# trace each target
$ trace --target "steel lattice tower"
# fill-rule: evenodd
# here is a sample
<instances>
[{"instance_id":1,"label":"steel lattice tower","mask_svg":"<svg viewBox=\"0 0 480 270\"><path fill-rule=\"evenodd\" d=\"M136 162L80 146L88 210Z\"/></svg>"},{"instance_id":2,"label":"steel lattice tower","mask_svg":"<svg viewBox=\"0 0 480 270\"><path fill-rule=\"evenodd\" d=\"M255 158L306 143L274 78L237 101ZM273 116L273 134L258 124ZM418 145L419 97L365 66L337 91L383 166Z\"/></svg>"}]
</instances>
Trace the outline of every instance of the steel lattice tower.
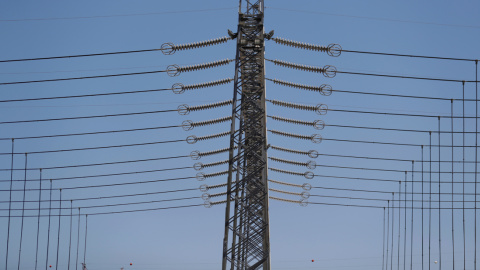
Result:
<instances>
[{"instance_id":1,"label":"steel lattice tower","mask_svg":"<svg viewBox=\"0 0 480 270\"><path fill-rule=\"evenodd\" d=\"M240 0L238 30L236 34L230 33L237 37L237 41L232 118L227 197L222 269L259 269L270 270L270 263L268 196L266 120L265 99L265 79L264 40L269 35L264 33L264 0Z\"/></svg>"}]
</instances>

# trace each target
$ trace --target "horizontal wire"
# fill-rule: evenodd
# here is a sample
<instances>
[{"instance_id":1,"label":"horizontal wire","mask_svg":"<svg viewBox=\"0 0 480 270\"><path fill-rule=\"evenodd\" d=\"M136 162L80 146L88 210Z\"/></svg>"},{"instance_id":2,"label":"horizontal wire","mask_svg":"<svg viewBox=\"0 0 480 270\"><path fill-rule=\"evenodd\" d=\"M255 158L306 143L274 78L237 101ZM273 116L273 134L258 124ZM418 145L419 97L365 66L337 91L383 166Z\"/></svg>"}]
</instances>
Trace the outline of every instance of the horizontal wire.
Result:
<instances>
[{"instance_id":1,"label":"horizontal wire","mask_svg":"<svg viewBox=\"0 0 480 270\"><path fill-rule=\"evenodd\" d=\"M435 133L439 133L452 134L450 133L459 134L474 134L477 132L471 131L472 132L465 131L467 132L459 131L439 131L441 132L435 131L422 130L410 129L402 129L390 128L372 127L356 126L346 125L326 124L325 123L325 127L329 126L334 127L347 128L368 129L375 130L392 131L411 132L430 133L428 132Z\"/></svg>"},{"instance_id":2,"label":"horizontal wire","mask_svg":"<svg viewBox=\"0 0 480 270\"><path fill-rule=\"evenodd\" d=\"M0 100L0 103L13 102L37 101L44 100L64 99L77 98L92 97L103 96L118 95L127 94L146 93L153 92L166 91L173 90L170 88L161 88L163 89L158 89L140 90L132 91L118 92L104 93L88 94L82 95L60 96L52 97L34 98L22 99Z\"/></svg>"},{"instance_id":3,"label":"horizontal wire","mask_svg":"<svg viewBox=\"0 0 480 270\"><path fill-rule=\"evenodd\" d=\"M77 136L90 135L105 134L114 133L129 132L138 131L153 130L171 128L177 127L181 127L181 125L175 125L173 126L149 127L149 128L127 129L121 130L99 131L95 132L77 133L64 134L48 135L33 136L23 137L15 137L14 140L33 139L51 138L60 137ZM0 141L5 140L10 140L13 138L0 138Z\"/></svg>"},{"instance_id":4,"label":"horizontal wire","mask_svg":"<svg viewBox=\"0 0 480 270\"><path fill-rule=\"evenodd\" d=\"M377 190L373 190L355 189L335 188L329 187L316 187L312 186L312 188L331 190L343 191L362 192L377 193L381 193L390 194L397 193L399 192L394 192ZM452 193L453 192L446 192L440 193L436 192L433 192L429 193L423 193L423 194L442 195L452 195ZM475 193L463 193L457 192L459 193L453 193L455 195L470 195L475 196ZM403 192L400 194L422 194L421 192Z\"/></svg>"},{"instance_id":5,"label":"horizontal wire","mask_svg":"<svg viewBox=\"0 0 480 270\"><path fill-rule=\"evenodd\" d=\"M407 172L422 173L443 173L450 174L454 173L461 174L465 173L466 174L475 174L475 172L466 172L468 171L462 172L458 171L454 172L450 171L425 171L427 170L421 171L402 170L388 169L373 168L357 167L346 166L328 165L318 164L315 166L320 167L338 168L347 169L367 170L381 171L392 172L399 172L403 173Z\"/></svg>"},{"instance_id":6,"label":"horizontal wire","mask_svg":"<svg viewBox=\"0 0 480 270\"><path fill-rule=\"evenodd\" d=\"M175 112L178 110L161 110L159 111L146 111L142 112L126 113L118 114L98 115L88 116L70 117L60 118L42 119L28 120L10 121L0 122L0 124L12 124L25 123L40 122L55 121L68 120L89 119L95 118L116 117L125 116L138 115L151 114L162 113L171 112Z\"/></svg>"},{"instance_id":7,"label":"horizontal wire","mask_svg":"<svg viewBox=\"0 0 480 270\"><path fill-rule=\"evenodd\" d=\"M167 191L162 191L143 193L130 194L118 195L105 196L97 197L77 198L69 199L62 199L61 202L74 201L95 200L99 200L117 198L133 197L142 196L155 195L169 193L198 190L198 188L193 188L188 189L173 190ZM33 202L31 203L39 202L38 200L25 200L26 203ZM50 201L54 202L58 202L61 200L57 199L53 199ZM14 203L22 202L24 201L13 201L13 200L10 202ZM11 201L0 201L0 203L8 203ZM51 200L41 200L40 202L48 202ZM44 190L48 190L46 189L41 189Z\"/></svg>"},{"instance_id":8,"label":"horizontal wire","mask_svg":"<svg viewBox=\"0 0 480 270\"><path fill-rule=\"evenodd\" d=\"M345 196L341 196L321 195L314 195L310 194L311 197L317 197L334 198L343 199L362 200L381 201L385 201L385 202L389 201L398 202L403 202L406 200L402 199L392 199L372 198L352 197ZM458 200L454 201L448 200L442 200L441 203L464 202L462 201L464 200ZM465 200L466 203L471 203L476 201L473 200L471 201ZM414 199L413 202L422 202L422 200L418 200ZM426 202L431 202L428 200L423 200L424 204ZM18 210L23 210L21 209L15 209ZM410 202L413 200L409 200ZM7 210L9 209L5 209L3 210ZM427 193L426 193L424 194L429 194ZM31 210L36 210L34 209L33 209Z\"/></svg>"},{"instance_id":9,"label":"horizontal wire","mask_svg":"<svg viewBox=\"0 0 480 270\"><path fill-rule=\"evenodd\" d=\"M49 82L64 81L75 80L86 79L101 78L114 77L125 76L138 75L151 74L167 72L166 70L156 70L158 71L154 71L138 72L132 73L112 74L104 75L88 76L82 77L60 78L54 79L38 80L24 81L10 82L0 83L0 85L8 85L23 84L36 83Z\"/></svg>"},{"instance_id":10,"label":"horizontal wire","mask_svg":"<svg viewBox=\"0 0 480 270\"><path fill-rule=\"evenodd\" d=\"M145 162L150 161L165 160L172 159L189 157L189 155L186 155L182 156L163 157L159 158L142 159L134 160L120 161L110 162L96 163L86 164L70 165L60 166L51 167L37 168L16 168L12 170L16 171L33 170L45 170L58 169L71 168L86 167L95 166L112 165L130 163ZM13 169L8 169L4 168L6 169L0 169L0 171L10 171ZM23 180L17 180L20 181L25 181Z\"/></svg>"},{"instance_id":11,"label":"horizontal wire","mask_svg":"<svg viewBox=\"0 0 480 270\"><path fill-rule=\"evenodd\" d=\"M87 214L88 216L99 215L115 214L126 213L138 212L151 211L163 210L172 209L186 208L193 207L202 206L205 204L193 204L195 205L176 206L164 207L160 208L140 209L134 210L112 211L108 212L86 213L80 215L84 215ZM51 214L49 215L35 215L13 216L9 216L11 217L26 217L24 218L33 217L45 217L52 216L50 217L66 216L70 217L71 216L79 216L79 214L72 214L74 215L66 214ZM4 218L9 217L7 216L0 216L0 218Z\"/></svg>"},{"instance_id":12,"label":"horizontal wire","mask_svg":"<svg viewBox=\"0 0 480 270\"><path fill-rule=\"evenodd\" d=\"M182 142L185 140L173 140L171 141L162 141L152 142L142 143L132 144L118 145L106 146L92 147L84 148L62 149L56 150L36 151L28 152L29 155L34 154L56 153L63 152L78 151L91 150L108 149L113 148L128 147L139 146L150 145L168 143ZM12 155L12 153L4 153L0 153L0 155ZM15 155L23 155L26 153L13 153Z\"/></svg>"},{"instance_id":13,"label":"horizontal wire","mask_svg":"<svg viewBox=\"0 0 480 270\"><path fill-rule=\"evenodd\" d=\"M336 73L354 75L374 76L381 77L397 78L406 79L430 80L433 81L454 82L455 82L476 83L479 81L472 80L468 80L450 79L442 78L422 77L407 76L401 75L395 75L381 74L369 73L353 72L341 71L337 70Z\"/></svg>"},{"instance_id":14,"label":"horizontal wire","mask_svg":"<svg viewBox=\"0 0 480 270\"><path fill-rule=\"evenodd\" d=\"M466 61L474 62L478 60L475 59L461 58L446 57L432 56L417 55L405 54L393 53L373 52L368 51L348 50L343 49L340 51L349 53L368 54L376 55L393 56L404 57L417 58L432 59L445 60Z\"/></svg>"},{"instance_id":15,"label":"horizontal wire","mask_svg":"<svg viewBox=\"0 0 480 270\"><path fill-rule=\"evenodd\" d=\"M162 202L175 201L192 199L196 199L201 198L198 196L194 196L196 197L189 197L173 199L158 200L148 201L133 202L127 203L109 204L103 205L97 205L79 206L77 205L74 207L83 209L94 208L112 207L121 206L134 205L141 204L145 204ZM57 207L53 207L49 208L45 207L46 208L35 208L27 209L29 208L21 209L10 209L12 211L21 211L23 210L28 211L49 210L64 210L65 208L64 206L63 208ZM9 209L0 209L0 211L8 211Z\"/></svg>"},{"instance_id":16,"label":"horizontal wire","mask_svg":"<svg viewBox=\"0 0 480 270\"><path fill-rule=\"evenodd\" d=\"M415 114L397 113L382 112L366 111L347 110L339 109L333 109L329 108L328 111L333 111L349 113L373 114L384 115L398 116L419 117L444 118L451 119L449 118L453 118L464 119L462 118L469 119L474 119L477 117L473 116L448 116L428 115Z\"/></svg>"},{"instance_id":17,"label":"horizontal wire","mask_svg":"<svg viewBox=\"0 0 480 270\"><path fill-rule=\"evenodd\" d=\"M167 171L176 170L189 169L192 167L188 167L170 168L166 169L162 169L150 170L143 171L125 172L121 173L101 174L94 175L80 176L67 177L55 178L47 178L49 179L44 178L43 180L53 180L51 181L66 180L78 179L95 178L103 177L116 176L122 175L137 174L149 173L156 172ZM39 179L26 179L20 180L22 179L15 180L17 179L9 180L0 180L0 182L35 182L41 180ZM12 190L15 191L20 191L18 190Z\"/></svg>"},{"instance_id":18,"label":"horizontal wire","mask_svg":"<svg viewBox=\"0 0 480 270\"><path fill-rule=\"evenodd\" d=\"M133 185L151 183L163 182L174 181L189 179L193 179L196 177L177 177L179 178L161 179L142 181L131 182L119 183L108 184L98 185L81 186L73 187L63 187L60 189L65 190L73 190L77 189L94 188L99 188L116 186ZM41 189L42 191L57 190L61 188L59 188L54 188L50 189ZM13 190L8 189L10 190L0 190L4 192L9 191L23 191L23 189ZM24 189L27 191L40 191L40 189Z\"/></svg>"}]
</instances>

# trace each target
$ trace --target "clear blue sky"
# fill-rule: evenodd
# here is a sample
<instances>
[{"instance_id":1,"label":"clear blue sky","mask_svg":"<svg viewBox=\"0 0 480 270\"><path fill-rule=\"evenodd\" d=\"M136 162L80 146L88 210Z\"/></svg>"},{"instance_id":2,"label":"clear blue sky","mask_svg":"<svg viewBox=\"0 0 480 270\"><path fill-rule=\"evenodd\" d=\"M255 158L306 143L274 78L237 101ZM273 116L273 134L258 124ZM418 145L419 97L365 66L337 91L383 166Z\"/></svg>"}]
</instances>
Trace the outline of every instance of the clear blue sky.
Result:
<instances>
[{"instance_id":1,"label":"clear blue sky","mask_svg":"<svg viewBox=\"0 0 480 270\"><path fill-rule=\"evenodd\" d=\"M0 1L0 60L160 48L165 41L179 44L207 40L227 35L227 29L236 30L238 1L205 0L155 1L102 0L98 1ZM339 43L343 49L479 59L480 3L473 1L372 1L266 0L265 31L275 30L275 36L320 45ZM220 269L224 216L224 204L208 209L201 207L135 213L89 216L86 262L89 270L121 269ZM270 207L272 269L382 269L383 209L313 205L307 207L272 201ZM24 81L109 74L163 70L170 64L189 65L235 57L235 41L226 44L164 56L159 52L0 64L0 82ZM198 105L231 99L233 85L229 84L176 95L169 91L126 95L57 100L0 103L0 122L176 109L181 104ZM399 58L345 53L336 59L323 54L286 47L267 41L266 58L318 66L333 65L339 70L346 71L467 80L475 80L475 64L468 62ZM233 77L233 64L219 68L182 74L172 78L163 73L112 78L12 85L0 85L1 100L88 94L167 88L176 83L193 84ZM200 121L229 115L228 107L181 116L175 112L122 117L16 124L0 124L0 138L10 138L178 125L185 120ZM339 90L452 98L462 98L462 83L368 77L338 74L333 80L318 74L284 69L267 62L266 76L296 83L315 85L326 83ZM313 105L323 103L334 109L424 114L450 116L450 101L385 97L334 92L330 97L267 83L267 98ZM228 147L228 137L190 145L185 142L99 150L28 155L28 168L36 168L145 159L187 155L194 150L206 151ZM177 128L111 134L23 140L15 140L15 153L51 150L153 142L183 139L190 135L202 136L229 130L228 123L186 132ZM201 196L200 190L120 199L74 201L81 198L197 188L201 183L194 179L102 188L64 189L62 199L72 200L76 213L78 207ZM320 118L328 124L408 129L437 130L436 118L404 117L350 114L331 111L325 116L279 108L269 105L267 114L311 121ZM269 134L269 144L302 150L316 149L319 153L421 160L420 147L349 143L326 141L319 144L288 139ZM302 134L319 133L325 138L406 143L429 145L428 133L384 131L328 127L321 131L268 120L269 128ZM189 158L78 168L43 170L43 178L47 179L188 167L196 163ZM196 171L189 169L105 177L53 181L53 189L195 176ZM398 191L396 182L377 182L316 177L312 180L270 172L271 179L300 184L308 182L313 186L388 191ZM411 170L410 162L319 157L316 164L401 170ZM10 171L2 170L0 174L0 269L4 269L8 207ZM34 269L37 218L25 218L21 264L21 269ZM404 173L317 167L314 173L326 175L403 180ZM200 197L190 200L82 210L82 214L198 204L203 202ZM13 217L11 223L8 269L17 269L21 218ZM443 266L450 269L452 262L450 211L442 216ZM59 269L67 269L70 219L61 218ZM38 268L45 268L48 217L41 217ZM391 194L352 193L315 189L310 194L390 199ZM315 202L385 206L385 203L332 198L312 197L308 201ZM52 217L49 263L55 268L57 244L58 217ZM414 266L419 269L421 257L419 211L415 212ZM29 189L38 189L39 170L30 170L27 175ZM271 151L270 156L306 161L306 157ZM83 260L84 215L81 217L79 262ZM303 172L305 168L270 162L271 167ZM72 261L75 262L77 220L73 217ZM10 169L10 156L0 155L0 169ZM0 140L0 153L11 152L10 140ZM470 237L467 242L468 268L473 260L473 247ZM472 210L467 213L467 235L473 235ZM14 168L24 169L24 155L16 155ZM466 98L475 98L474 84L466 84ZM462 239L458 230L455 253L460 259ZM227 154L199 160L205 163L227 159ZM226 176L206 180L208 185L225 183ZM445 147L441 153L441 160L451 160L451 150ZM468 115L475 115L474 103L470 102L464 107ZM456 210L454 226L461 228L461 211ZM38 200L38 191L27 191L27 200ZM454 114L462 115L461 102L455 101ZM475 121L467 120L466 131L475 131ZM451 135L442 135L441 144L451 144ZM15 180L23 180L24 172L20 170L12 175ZM451 128L449 120L442 120L441 128L447 131ZM438 258L438 245L432 247L432 261ZM454 151L454 160L462 160L461 148ZM466 160L474 160L474 150L467 149ZM15 190L12 199L21 201L23 193ZM455 135L453 144L462 145L462 135ZM465 144L474 145L474 135L467 135ZM24 182L16 181L12 188L21 191ZM453 128L462 130L462 120L456 119ZM208 173L225 170L224 166L204 170ZM38 203L26 203L27 210L38 207ZM12 209L22 209L22 203L12 203ZM444 174L441 181L451 181L451 174ZM466 165L466 171L474 171L474 165ZM43 191L42 200L48 199L49 192ZM450 188L446 183L441 189L450 193ZM461 192L463 186L457 185L453 191ZM52 194L57 200L60 193L56 189ZM36 215L37 211L27 211L25 215ZM432 171L438 171L438 164L433 163ZM441 170L451 170L449 162ZM69 208L71 203L65 202L61 207ZM462 167L458 163L453 169L459 171ZM22 211L12 211L12 215L18 216ZM415 180L422 179L419 173L414 175ZM465 180L474 181L471 173ZM472 193L473 184L465 187ZM431 232L437 237L437 226ZM41 208L49 207L45 200ZM421 192L419 183L414 190ZM439 160L437 151L432 157Z\"/></svg>"}]
</instances>

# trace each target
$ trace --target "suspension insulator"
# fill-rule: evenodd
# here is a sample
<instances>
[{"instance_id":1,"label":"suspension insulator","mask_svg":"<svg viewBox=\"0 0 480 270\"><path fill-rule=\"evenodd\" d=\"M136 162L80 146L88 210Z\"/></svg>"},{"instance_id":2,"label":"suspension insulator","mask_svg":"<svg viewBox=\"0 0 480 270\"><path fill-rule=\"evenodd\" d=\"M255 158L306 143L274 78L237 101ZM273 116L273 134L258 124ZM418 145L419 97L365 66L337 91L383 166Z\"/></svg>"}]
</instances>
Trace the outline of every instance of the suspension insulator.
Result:
<instances>
[{"instance_id":1,"label":"suspension insulator","mask_svg":"<svg viewBox=\"0 0 480 270\"><path fill-rule=\"evenodd\" d=\"M196 135L191 135L186 138L187 143L192 144L197 143L195 142L201 141L218 138L230 135L230 131L229 131L221 133L206 136L198 137L194 136Z\"/></svg>"},{"instance_id":2,"label":"suspension insulator","mask_svg":"<svg viewBox=\"0 0 480 270\"><path fill-rule=\"evenodd\" d=\"M271 196L269 196L270 199L286 202L298 204L301 206L305 206L304 207L308 205L308 200L306 199L299 200L299 201L287 199Z\"/></svg>"},{"instance_id":3,"label":"suspension insulator","mask_svg":"<svg viewBox=\"0 0 480 270\"><path fill-rule=\"evenodd\" d=\"M311 196L310 195L308 192L304 191L300 193L297 192L285 191L271 188L268 190L272 191L285 194L300 196L305 199L307 199Z\"/></svg>"},{"instance_id":4,"label":"suspension insulator","mask_svg":"<svg viewBox=\"0 0 480 270\"><path fill-rule=\"evenodd\" d=\"M180 75L180 73L206 69L225 65L229 64L229 63L234 61L235 60L227 59L223 59L225 60L220 60L212 62L201 64L187 66L181 67L177 65L171 65L167 67L167 74L172 77L174 77Z\"/></svg>"},{"instance_id":5,"label":"suspension insulator","mask_svg":"<svg viewBox=\"0 0 480 270\"><path fill-rule=\"evenodd\" d=\"M221 165L226 164L228 164L229 160L225 160L223 161L215 162L211 163L203 164L200 162L194 164L193 167L196 171L199 171L205 169L203 168L207 168Z\"/></svg>"},{"instance_id":6,"label":"suspension insulator","mask_svg":"<svg viewBox=\"0 0 480 270\"><path fill-rule=\"evenodd\" d=\"M310 111L315 111L318 115L323 115L327 114L328 110L328 106L324 104L318 104L315 106L300 104L275 100L266 100L269 102L273 104L274 105L281 106L283 107L296 109Z\"/></svg>"},{"instance_id":7,"label":"suspension insulator","mask_svg":"<svg viewBox=\"0 0 480 270\"><path fill-rule=\"evenodd\" d=\"M202 105L196 106L189 107L191 106L185 104L178 106L177 110L180 115L187 115L192 111L197 111L211 109L230 105L234 102L231 100L228 100L219 102L215 103Z\"/></svg>"},{"instance_id":8,"label":"suspension insulator","mask_svg":"<svg viewBox=\"0 0 480 270\"><path fill-rule=\"evenodd\" d=\"M224 43L225 43L232 38L226 36L210 40L199 42L185 44L175 45L172 43L166 43L162 44L161 49L163 54L167 55L171 55L175 53L176 51L192 49L210 46L219 44Z\"/></svg>"},{"instance_id":9,"label":"suspension insulator","mask_svg":"<svg viewBox=\"0 0 480 270\"><path fill-rule=\"evenodd\" d=\"M277 44L298 48L315 51L325 52L330 56L336 57L340 56L342 49L341 45L335 44L331 44L327 46L323 46L312 44L305 43L289 40L283 38L277 37L273 38L270 39L274 40Z\"/></svg>"},{"instance_id":10,"label":"suspension insulator","mask_svg":"<svg viewBox=\"0 0 480 270\"><path fill-rule=\"evenodd\" d=\"M220 197L223 196L227 195L227 192L220 192L222 193L210 194L210 198Z\"/></svg>"},{"instance_id":11,"label":"suspension insulator","mask_svg":"<svg viewBox=\"0 0 480 270\"><path fill-rule=\"evenodd\" d=\"M281 147L275 146L271 146L271 148L277 150L281 151L286 152L297 154L307 155L312 158L317 158L319 154L318 155L318 151L314 150L304 151L289 149Z\"/></svg>"},{"instance_id":12,"label":"suspension insulator","mask_svg":"<svg viewBox=\"0 0 480 270\"><path fill-rule=\"evenodd\" d=\"M297 184L290 183L278 181L276 180L270 180L272 179L268 180L270 182L282 185L297 187L303 188L305 190L311 190L311 185L309 183L305 183L301 185Z\"/></svg>"},{"instance_id":13,"label":"suspension insulator","mask_svg":"<svg viewBox=\"0 0 480 270\"><path fill-rule=\"evenodd\" d=\"M265 78L270 81L271 81L276 84L294 88L296 88L311 91L319 92L321 94L325 96L329 96L331 95L333 90L331 86L327 84L323 84L319 86L315 86L300 84L288 82L276 79L271 79Z\"/></svg>"},{"instance_id":14,"label":"suspension insulator","mask_svg":"<svg viewBox=\"0 0 480 270\"><path fill-rule=\"evenodd\" d=\"M209 186L205 184L201 185L199 188L199 189L201 192L205 192L211 189L215 189L225 187L229 184L228 183L224 183L224 184L213 185Z\"/></svg>"},{"instance_id":15,"label":"suspension insulator","mask_svg":"<svg viewBox=\"0 0 480 270\"><path fill-rule=\"evenodd\" d=\"M274 168L269 167L270 170L286 174L294 175L299 176L303 176L308 179L313 179L314 175L313 172L309 171L308 171L304 173L289 171L284 170L280 169Z\"/></svg>"},{"instance_id":16,"label":"suspension insulator","mask_svg":"<svg viewBox=\"0 0 480 270\"><path fill-rule=\"evenodd\" d=\"M311 122L309 121L298 120L285 118L276 116L267 116L277 121L281 121L283 122L301 125L312 126L316 129L318 130L322 130L325 126L325 125L324 121L320 120L316 120Z\"/></svg>"},{"instance_id":17,"label":"suspension insulator","mask_svg":"<svg viewBox=\"0 0 480 270\"><path fill-rule=\"evenodd\" d=\"M333 66L329 65L325 65L323 68L314 66L303 65L299 64L292 63L280 60L276 60L264 59L271 62L277 65L293 69L302 70L310 72L320 73L324 75L325 77L332 78L336 76L337 69Z\"/></svg>"},{"instance_id":18,"label":"suspension insulator","mask_svg":"<svg viewBox=\"0 0 480 270\"><path fill-rule=\"evenodd\" d=\"M205 88L210 87L227 84L233 81L233 79L229 78L225 79L223 79L215 81L203 83L188 85L184 85L181 83L175 83L172 87L172 91L176 94L181 94L183 93L187 90L191 90Z\"/></svg>"},{"instance_id":19,"label":"suspension insulator","mask_svg":"<svg viewBox=\"0 0 480 270\"><path fill-rule=\"evenodd\" d=\"M217 173L206 174L202 172L196 174L196 176L197 180L202 181L208 178L210 178L215 177L223 175L230 173L229 172L227 169L226 171L216 172ZM233 171L235 171L234 169Z\"/></svg>"},{"instance_id":20,"label":"suspension insulator","mask_svg":"<svg viewBox=\"0 0 480 270\"><path fill-rule=\"evenodd\" d=\"M230 148L225 148L221 149L207 152L192 151L190 154L190 157L194 160L199 160L201 157L213 155L221 153L230 151ZM239 147L235 146L234 149L236 149Z\"/></svg>"},{"instance_id":21,"label":"suspension insulator","mask_svg":"<svg viewBox=\"0 0 480 270\"><path fill-rule=\"evenodd\" d=\"M193 122L190 120L186 120L182 122L182 128L186 131L192 130L193 128L203 126L211 125L228 121L229 121L233 118L230 116L225 117L216 119L199 122Z\"/></svg>"},{"instance_id":22,"label":"suspension insulator","mask_svg":"<svg viewBox=\"0 0 480 270\"><path fill-rule=\"evenodd\" d=\"M316 167L316 163L315 161L301 162L294 161L282 159L274 157L269 157L269 159L270 159L277 162L294 165L307 167L309 169L315 169Z\"/></svg>"},{"instance_id":23,"label":"suspension insulator","mask_svg":"<svg viewBox=\"0 0 480 270\"><path fill-rule=\"evenodd\" d=\"M293 138L306 140L310 140L315 143L321 143L322 141L322 136L319 134L312 134L311 136L303 135L296 134L290 133L274 130L267 130L274 134Z\"/></svg>"}]
</instances>

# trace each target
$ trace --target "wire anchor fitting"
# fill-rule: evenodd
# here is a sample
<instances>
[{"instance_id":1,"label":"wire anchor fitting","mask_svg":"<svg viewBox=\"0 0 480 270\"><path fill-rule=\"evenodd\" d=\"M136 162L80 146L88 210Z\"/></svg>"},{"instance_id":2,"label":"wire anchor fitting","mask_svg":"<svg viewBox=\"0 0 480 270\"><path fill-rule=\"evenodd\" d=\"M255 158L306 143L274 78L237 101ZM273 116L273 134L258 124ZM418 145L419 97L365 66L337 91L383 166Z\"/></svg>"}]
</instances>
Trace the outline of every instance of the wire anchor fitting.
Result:
<instances>
[{"instance_id":1,"label":"wire anchor fitting","mask_svg":"<svg viewBox=\"0 0 480 270\"><path fill-rule=\"evenodd\" d=\"M316 167L316 162L314 161L301 162L288 160L278 158L274 157L269 157L269 159L270 159L277 162L294 165L299 166L303 166L308 168L309 169L315 169Z\"/></svg>"},{"instance_id":2,"label":"wire anchor fitting","mask_svg":"<svg viewBox=\"0 0 480 270\"><path fill-rule=\"evenodd\" d=\"M175 64L173 65L169 65L167 68L167 73L170 77L174 77L180 75L180 73L206 69L220 66L229 64L229 63L234 61L235 60L227 59L223 59L225 60L220 60L212 62L201 64L187 66L181 67L180 66Z\"/></svg>"},{"instance_id":3,"label":"wire anchor fitting","mask_svg":"<svg viewBox=\"0 0 480 270\"><path fill-rule=\"evenodd\" d=\"M311 136L305 135L296 134L290 133L274 130L267 130L274 134L293 138L306 140L310 140L314 143L321 143L322 141L322 136L319 134L312 134Z\"/></svg>"},{"instance_id":4,"label":"wire anchor fitting","mask_svg":"<svg viewBox=\"0 0 480 270\"><path fill-rule=\"evenodd\" d=\"M324 46L299 42L285 39L280 37L270 38L273 40L278 44L298 48L309 50L316 51L324 52L333 57L337 57L341 55L342 47L338 44L329 44L328 46Z\"/></svg>"},{"instance_id":5,"label":"wire anchor fitting","mask_svg":"<svg viewBox=\"0 0 480 270\"><path fill-rule=\"evenodd\" d=\"M318 151L314 150L304 151L289 149L281 147L275 146L271 146L271 148L280 151L287 152L297 154L306 155L312 158L317 158L319 155Z\"/></svg>"},{"instance_id":6,"label":"wire anchor fitting","mask_svg":"<svg viewBox=\"0 0 480 270\"><path fill-rule=\"evenodd\" d=\"M197 171L204 170L202 169L207 168L221 165L230 163L229 162L229 160L223 160L225 161L221 161L210 163L204 164L200 162L195 163L193 166L193 168Z\"/></svg>"},{"instance_id":7,"label":"wire anchor fitting","mask_svg":"<svg viewBox=\"0 0 480 270\"><path fill-rule=\"evenodd\" d=\"M299 176L303 176L307 179L313 179L314 175L313 172L309 171L307 171L304 173L289 171L275 168L269 167L270 170L286 174L294 175Z\"/></svg>"},{"instance_id":8,"label":"wire anchor fitting","mask_svg":"<svg viewBox=\"0 0 480 270\"><path fill-rule=\"evenodd\" d=\"M321 94L325 96L329 96L331 95L333 91L331 86L327 84L323 84L319 86L314 86L301 84L293 83L276 79L269 79L267 78L265 79L271 81L276 84L294 88L296 88L311 91L319 92Z\"/></svg>"},{"instance_id":9,"label":"wire anchor fitting","mask_svg":"<svg viewBox=\"0 0 480 270\"><path fill-rule=\"evenodd\" d=\"M186 131L192 130L193 128L203 126L211 125L220 123L224 122L229 121L232 119L232 116L226 116L228 117L219 118L211 120L204 121L198 122L193 122L190 120L186 120L182 122L182 128Z\"/></svg>"},{"instance_id":10,"label":"wire anchor fitting","mask_svg":"<svg viewBox=\"0 0 480 270\"><path fill-rule=\"evenodd\" d=\"M312 126L316 129L319 130L323 130L325 126L325 122L321 120L309 121L297 120L291 119L275 116L267 116L274 120L289 123L300 125Z\"/></svg>"},{"instance_id":11,"label":"wire anchor fitting","mask_svg":"<svg viewBox=\"0 0 480 270\"><path fill-rule=\"evenodd\" d=\"M172 85L172 91L176 94L181 94L185 92L187 90L191 90L204 88L222 85L227 84L233 81L233 79L231 78L225 78L227 79L223 79L210 82L194 84L189 85L185 85L181 83L176 83Z\"/></svg>"},{"instance_id":12,"label":"wire anchor fitting","mask_svg":"<svg viewBox=\"0 0 480 270\"><path fill-rule=\"evenodd\" d=\"M234 102L231 100L225 100L227 101L223 101L209 104L194 106L191 107L185 104L178 106L177 110L180 115L188 115L191 111L195 111L211 109L225 106L230 105Z\"/></svg>"},{"instance_id":13,"label":"wire anchor fitting","mask_svg":"<svg viewBox=\"0 0 480 270\"><path fill-rule=\"evenodd\" d=\"M301 70L311 72L320 73L324 75L325 77L332 78L336 76L337 71L336 67L330 65L326 65L322 68L320 67L312 66L297 64L275 59L276 60L264 59L271 62L277 65L293 69Z\"/></svg>"},{"instance_id":14,"label":"wire anchor fitting","mask_svg":"<svg viewBox=\"0 0 480 270\"><path fill-rule=\"evenodd\" d=\"M328 111L328 106L324 104L319 104L315 106L300 104L293 103L275 100L265 100L275 105L290 108L302 110L311 111L315 111L317 114L322 115L326 115Z\"/></svg>"},{"instance_id":15,"label":"wire anchor fitting","mask_svg":"<svg viewBox=\"0 0 480 270\"><path fill-rule=\"evenodd\" d=\"M162 44L161 49L162 53L165 55L171 55L175 53L176 51L192 49L210 46L219 44L224 43L225 43L232 38L225 36L218 38L214 39L200 42L191 43L176 45L170 42Z\"/></svg>"},{"instance_id":16,"label":"wire anchor fitting","mask_svg":"<svg viewBox=\"0 0 480 270\"><path fill-rule=\"evenodd\" d=\"M186 142L189 144L194 144L199 141L201 141L223 137L230 135L230 131L226 131L228 132L224 132L216 134L199 137L194 136L196 135L191 135L186 138Z\"/></svg>"},{"instance_id":17,"label":"wire anchor fitting","mask_svg":"<svg viewBox=\"0 0 480 270\"><path fill-rule=\"evenodd\" d=\"M307 191L311 190L312 187L309 183L305 183L301 185L300 184L296 184L284 182L279 181L269 179L271 180L267 180L270 182L282 185L297 187L303 188L303 189Z\"/></svg>"},{"instance_id":18,"label":"wire anchor fitting","mask_svg":"<svg viewBox=\"0 0 480 270\"><path fill-rule=\"evenodd\" d=\"M224 149L220 149L207 152L200 152L197 150L193 151L190 153L190 157L194 160L199 160L201 157L213 155L221 153L230 151L230 148L222 148ZM236 149L239 147L235 146L234 149Z\"/></svg>"},{"instance_id":19,"label":"wire anchor fitting","mask_svg":"<svg viewBox=\"0 0 480 270\"><path fill-rule=\"evenodd\" d=\"M299 205L304 207L308 205L308 200L306 199L299 200L299 201L287 199L271 196L268 197L271 199L285 202L292 203L299 204Z\"/></svg>"}]
</instances>

